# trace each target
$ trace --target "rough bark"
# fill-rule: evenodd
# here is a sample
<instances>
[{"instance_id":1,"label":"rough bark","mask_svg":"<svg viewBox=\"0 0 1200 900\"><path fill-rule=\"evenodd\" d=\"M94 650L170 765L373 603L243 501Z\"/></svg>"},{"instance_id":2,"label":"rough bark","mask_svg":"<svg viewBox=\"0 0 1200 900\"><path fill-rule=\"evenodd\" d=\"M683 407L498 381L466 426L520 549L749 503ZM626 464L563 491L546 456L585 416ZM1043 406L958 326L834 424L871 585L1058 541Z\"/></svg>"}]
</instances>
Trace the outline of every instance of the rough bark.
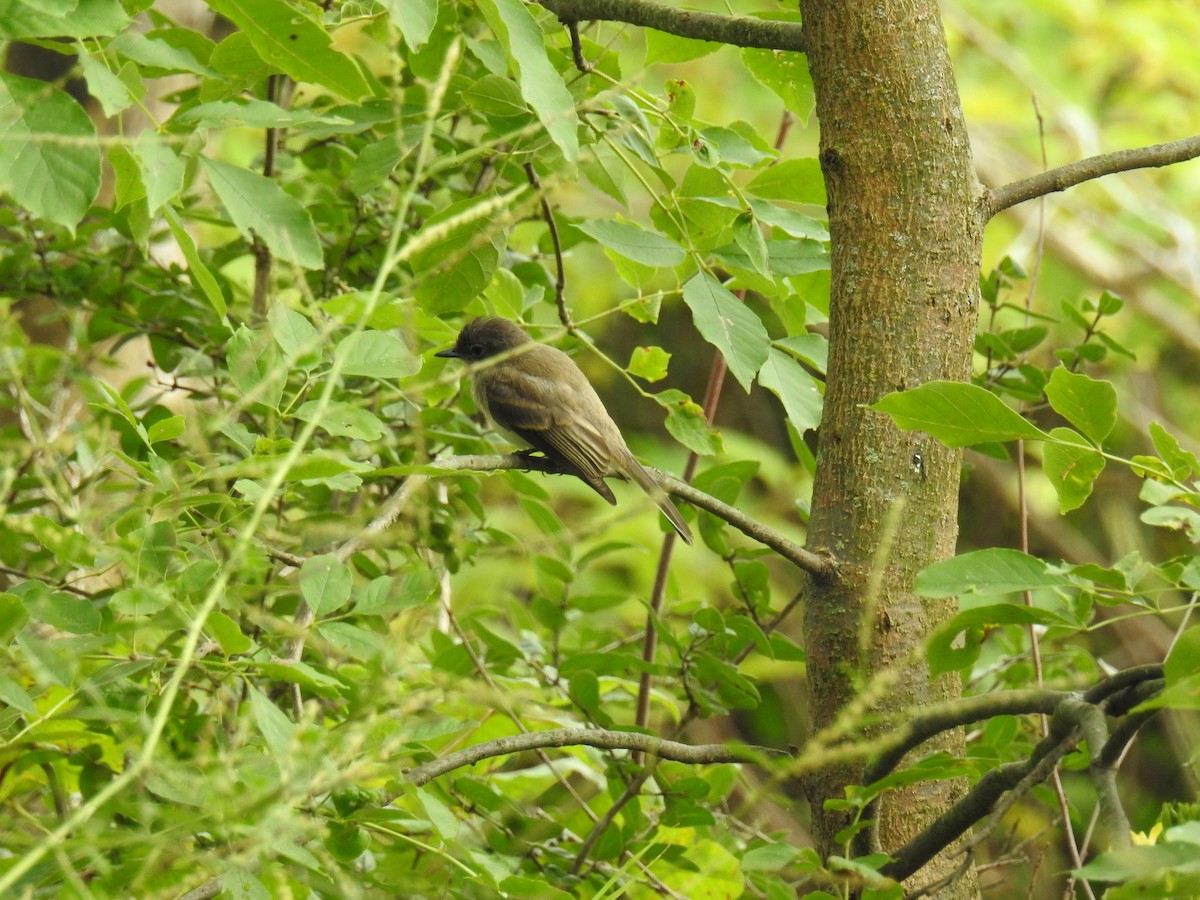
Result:
<instances>
[{"instance_id":1,"label":"rough bark","mask_svg":"<svg viewBox=\"0 0 1200 900\"><path fill-rule=\"evenodd\" d=\"M958 697L958 678L929 679L920 650L925 635L954 611L952 601L928 602L910 592L914 574L933 561L952 556L957 535L957 500L961 456L920 433L902 433L884 416L862 408L887 393L937 379L965 379L969 373L980 267L979 185L973 173L969 144L936 0L802 2L806 46L816 94L832 244L832 280L829 367L809 537L809 549L832 552L841 562L841 578L812 586L805 610L811 726L814 732L831 723L873 673L893 669L882 707L903 710ZM882 850L894 849L923 829L963 791L963 785L941 782L916 786L884 801L879 831ZM808 784L820 849L834 852L833 836L848 820L821 807L858 773L832 768ZM974 879L969 875L950 890L974 894ZM961 737L951 734L938 747L961 751ZM859 651L864 620L870 639L865 654ZM925 870L916 879L923 884L943 873Z\"/></svg>"}]
</instances>

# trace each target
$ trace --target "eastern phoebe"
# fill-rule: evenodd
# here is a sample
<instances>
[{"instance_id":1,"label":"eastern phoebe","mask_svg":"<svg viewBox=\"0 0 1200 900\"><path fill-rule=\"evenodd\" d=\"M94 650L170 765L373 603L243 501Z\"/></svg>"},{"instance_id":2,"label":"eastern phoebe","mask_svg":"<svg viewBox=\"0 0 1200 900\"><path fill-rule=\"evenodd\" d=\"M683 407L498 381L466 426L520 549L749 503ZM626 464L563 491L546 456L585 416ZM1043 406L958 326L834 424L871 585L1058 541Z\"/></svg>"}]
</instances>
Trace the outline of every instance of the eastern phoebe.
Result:
<instances>
[{"instance_id":1,"label":"eastern phoebe","mask_svg":"<svg viewBox=\"0 0 1200 900\"><path fill-rule=\"evenodd\" d=\"M473 397L496 426L559 465L566 472L577 476L614 506L616 498L603 479L610 474L629 478L651 497L684 541L692 544L690 528L652 475L632 456L618 428L584 374L570 357L558 349L535 343L521 328L502 317L481 317L468 322L461 331L454 347L434 354L439 357L457 358L472 363L495 360L489 364L473 369Z\"/></svg>"}]
</instances>

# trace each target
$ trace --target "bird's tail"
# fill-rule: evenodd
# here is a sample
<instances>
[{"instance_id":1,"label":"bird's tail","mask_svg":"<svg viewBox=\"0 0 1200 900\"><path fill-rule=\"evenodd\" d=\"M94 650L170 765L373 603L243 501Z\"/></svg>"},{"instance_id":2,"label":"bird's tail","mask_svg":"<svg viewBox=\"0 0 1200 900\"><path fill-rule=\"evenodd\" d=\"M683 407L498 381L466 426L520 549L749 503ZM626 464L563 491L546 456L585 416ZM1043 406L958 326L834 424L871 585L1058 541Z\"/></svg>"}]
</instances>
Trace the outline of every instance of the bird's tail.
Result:
<instances>
[{"instance_id":1,"label":"bird's tail","mask_svg":"<svg viewBox=\"0 0 1200 900\"><path fill-rule=\"evenodd\" d=\"M626 459L622 460L622 473L644 490L656 504L685 543L691 545L693 541L691 530L675 505L651 473L628 453Z\"/></svg>"}]
</instances>

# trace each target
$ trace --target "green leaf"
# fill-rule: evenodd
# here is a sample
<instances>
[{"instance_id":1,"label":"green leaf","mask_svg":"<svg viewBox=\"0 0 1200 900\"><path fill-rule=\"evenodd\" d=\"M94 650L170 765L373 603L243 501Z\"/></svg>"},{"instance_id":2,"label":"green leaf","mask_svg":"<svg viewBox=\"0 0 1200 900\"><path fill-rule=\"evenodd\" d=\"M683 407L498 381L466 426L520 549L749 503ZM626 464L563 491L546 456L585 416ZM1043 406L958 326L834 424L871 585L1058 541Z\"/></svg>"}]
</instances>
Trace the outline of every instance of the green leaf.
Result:
<instances>
[{"instance_id":1,"label":"green leaf","mask_svg":"<svg viewBox=\"0 0 1200 900\"><path fill-rule=\"evenodd\" d=\"M695 674L699 679L714 682L717 692L724 703L733 708L754 709L761 703L761 696L755 684L739 672L735 666L702 650L694 656Z\"/></svg>"},{"instance_id":2,"label":"green leaf","mask_svg":"<svg viewBox=\"0 0 1200 900\"><path fill-rule=\"evenodd\" d=\"M387 332L371 330L365 330L352 333L338 343L336 352L345 362L341 369L342 375L381 378L400 378L413 375L420 371L422 360L410 352L406 344L399 338Z\"/></svg>"},{"instance_id":3,"label":"green leaf","mask_svg":"<svg viewBox=\"0 0 1200 900\"><path fill-rule=\"evenodd\" d=\"M1047 562L1019 551L1005 548L991 548L960 555L928 566L915 577L913 591L925 597L940 598L967 594L988 595L1008 594L1046 588L1065 587L1073 584L1070 578L1060 573L1051 571Z\"/></svg>"},{"instance_id":4,"label":"green leaf","mask_svg":"<svg viewBox=\"0 0 1200 900\"><path fill-rule=\"evenodd\" d=\"M78 57L88 86L88 93L99 101L105 116L110 118L118 114L133 104L134 100L127 86L116 73L109 69L102 56L96 56L85 52ZM5 16L5 12L0 12L0 19Z\"/></svg>"},{"instance_id":5,"label":"green leaf","mask_svg":"<svg viewBox=\"0 0 1200 900\"><path fill-rule=\"evenodd\" d=\"M752 197L750 201L751 210L760 221L770 226L779 228L792 237L820 242L828 242L829 236L827 227L823 222L803 213L780 206L772 202Z\"/></svg>"},{"instance_id":6,"label":"green leaf","mask_svg":"<svg viewBox=\"0 0 1200 900\"><path fill-rule=\"evenodd\" d=\"M0 592L0 647L6 647L14 635L22 629L30 617L20 597L10 592Z\"/></svg>"},{"instance_id":7,"label":"green leaf","mask_svg":"<svg viewBox=\"0 0 1200 900\"><path fill-rule=\"evenodd\" d=\"M344 622L324 622L317 627L318 634L336 647L349 658L360 662L379 658L386 652L388 639L378 633Z\"/></svg>"},{"instance_id":8,"label":"green leaf","mask_svg":"<svg viewBox=\"0 0 1200 900\"><path fill-rule=\"evenodd\" d=\"M827 370L828 350L828 341L824 336L814 333L809 333L783 338L773 343L778 347L795 357L805 362L811 367L819 372L823 373Z\"/></svg>"},{"instance_id":9,"label":"green leaf","mask_svg":"<svg viewBox=\"0 0 1200 900\"><path fill-rule=\"evenodd\" d=\"M1184 710L1200 710L1200 627L1193 626L1182 633L1164 662L1165 688L1162 692L1136 707L1139 711L1160 708Z\"/></svg>"},{"instance_id":10,"label":"green leaf","mask_svg":"<svg viewBox=\"0 0 1200 900\"><path fill-rule=\"evenodd\" d=\"M254 642L242 632L240 628L232 618L218 610L210 614L205 624L206 628L215 639L224 654L228 657L246 653L253 648Z\"/></svg>"},{"instance_id":11,"label":"green leaf","mask_svg":"<svg viewBox=\"0 0 1200 900\"><path fill-rule=\"evenodd\" d=\"M632 353L628 369L630 374L644 379L650 382L656 382L666 377L671 354L656 345L648 347L636 347Z\"/></svg>"},{"instance_id":12,"label":"green leaf","mask_svg":"<svg viewBox=\"0 0 1200 900\"><path fill-rule=\"evenodd\" d=\"M655 395L656 401L667 410L666 428L673 437L690 450L702 455L712 455L720 452L722 446L717 436L709 427L703 409L684 393L671 388Z\"/></svg>"},{"instance_id":13,"label":"green leaf","mask_svg":"<svg viewBox=\"0 0 1200 900\"><path fill-rule=\"evenodd\" d=\"M1079 877L1094 880L1116 882L1178 870L1185 872L1194 872L1196 867L1197 849L1195 844L1180 842L1169 842L1150 845L1132 846L1103 853L1082 867L1074 870ZM1161 897L1166 895L1153 893L1149 897ZM1179 898L1187 895L1174 895Z\"/></svg>"},{"instance_id":14,"label":"green leaf","mask_svg":"<svg viewBox=\"0 0 1200 900\"><path fill-rule=\"evenodd\" d=\"M413 569L397 579L387 576L378 577L356 592L355 613L362 615L391 615L400 611L429 602L438 585L435 573L425 569Z\"/></svg>"},{"instance_id":15,"label":"green leaf","mask_svg":"<svg viewBox=\"0 0 1200 900\"><path fill-rule=\"evenodd\" d=\"M248 37L261 58L284 72L296 81L318 84L352 102L371 94L371 89L356 65L348 57L332 48L332 41L325 29L299 8L281 0L207 0L213 10L236 24Z\"/></svg>"},{"instance_id":16,"label":"green leaf","mask_svg":"<svg viewBox=\"0 0 1200 900\"><path fill-rule=\"evenodd\" d=\"M1094 483L1105 467L1105 461L1101 453L1085 441L1074 429L1056 428L1049 433L1050 440L1043 446L1043 468L1058 494L1060 514L1064 514L1083 505L1092 492Z\"/></svg>"},{"instance_id":17,"label":"green leaf","mask_svg":"<svg viewBox=\"0 0 1200 900\"><path fill-rule=\"evenodd\" d=\"M243 31L236 31L218 43L209 58L209 64L218 69L227 80L221 87L230 92L250 89L262 82L272 73L273 69L256 52L250 38ZM221 83L213 81L211 85L216 86ZM223 90L221 96L229 96ZM202 86L202 97L208 97L203 91Z\"/></svg>"},{"instance_id":18,"label":"green leaf","mask_svg":"<svg viewBox=\"0 0 1200 900\"><path fill-rule=\"evenodd\" d=\"M785 200L824 207L827 203L824 182L819 162L815 157L782 160L765 169L747 184L746 191L762 198L774 200Z\"/></svg>"},{"instance_id":19,"label":"green leaf","mask_svg":"<svg viewBox=\"0 0 1200 900\"><path fill-rule=\"evenodd\" d=\"M257 669L263 676L288 683L293 683L321 697L329 699L337 697L345 691L345 685L337 679L320 672L303 662L264 662L253 664L252 668Z\"/></svg>"},{"instance_id":20,"label":"green leaf","mask_svg":"<svg viewBox=\"0 0 1200 900\"><path fill-rule=\"evenodd\" d=\"M381 0L393 23L397 27L409 49L417 50L428 41L437 18L437 0Z\"/></svg>"},{"instance_id":21,"label":"green leaf","mask_svg":"<svg viewBox=\"0 0 1200 900\"><path fill-rule=\"evenodd\" d=\"M398 139L403 136L402 132L396 132L378 141L366 145L358 155L349 177L349 186L356 194L365 194L382 184L394 171L408 149Z\"/></svg>"},{"instance_id":22,"label":"green leaf","mask_svg":"<svg viewBox=\"0 0 1200 900\"><path fill-rule=\"evenodd\" d=\"M747 68L756 79L779 96L787 108L799 118L802 123L807 123L815 104L815 95L805 55L795 52L747 48L741 51L743 61Z\"/></svg>"},{"instance_id":23,"label":"green leaf","mask_svg":"<svg viewBox=\"0 0 1200 900\"><path fill-rule=\"evenodd\" d=\"M459 821L452 811L433 794L421 788L417 788L416 794L423 807L428 818L439 835L444 839L453 841L458 835L460 830Z\"/></svg>"},{"instance_id":24,"label":"green leaf","mask_svg":"<svg viewBox=\"0 0 1200 900\"><path fill-rule=\"evenodd\" d=\"M21 685L3 673L0 673L0 702L12 708L30 715L34 715L38 712L36 705L30 696Z\"/></svg>"},{"instance_id":25,"label":"green leaf","mask_svg":"<svg viewBox=\"0 0 1200 900\"><path fill-rule=\"evenodd\" d=\"M577 229L592 237L607 249L625 258L644 265L655 267L673 267L683 262L686 257L685 251L677 244L659 233L646 230L634 224L608 219L592 219L574 224Z\"/></svg>"},{"instance_id":26,"label":"green leaf","mask_svg":"<svg viewBox=\"0 0 1200 900\"><path fill-rule=\"evenodd\" d=\"M328 404L318 423L319 427L330 435L348 437L356 440L371 441L380 440L387 432L387 428L379 418L369 411L344 402L335 401ZM315 417L319 405L319 401L308 401L296 410L294 415L305 422Z\"/></svg>"},{"instance_id":27,"label":"green leaf","mask_svg":"<svg viewBox=\"0 0 1200 900\"><path fill-rule=\"evenodd\" d=\"M114 190L115 194L113 208L117 211L124 209L128 206L145 200L146 196L145 186L143 182L140 162L131 149L125 144L115 144L108 149L108 160L113 169L115 180ZM138 243L143 243L148 235L138 234Z\"/></svg>"},{"instance_id":28,"label":"green leaf","mask_svg":"<svg viewBox=\"0 0 1200 900\"><path fill-rule=\"evenodd\" d=\"M745 213L734 219L733 230L735 243L744 253L751 267L754 271L767 277L771 276L768 246L757 221L752 214Z\"/></svg>"},{"instance_id":29,"label":"green leaf","mask_svg":"<svg viewBox=\"0 0 1200 900\"><path fill-rule=\"evenodd\" d=\"M126 30L109 43L109 49L123 58L133 61L143 67L147 75L154 76L189 73L206 77L217 77L220 73L207 65L205 61L211 52L211 44L205 39L200 39L206 45L200 53L201 59L197 55L199 41L179 40L182 35L200 37L196 33L183 31L179 29L163 29L144 33Z\"/></svg>"},{"instance_id":30,"label":"green leaf","mask_svg":"<svg viewBox=\"0 0 1200 900\"><path fill-rule=\"evenodd\" d=\"M156 215L161 208L180 193L184 187L185 168L183 163L167 143L148 132L142 132L135 145L134 152L140 164L142 182L145 186L148 211L151 216Z\"/></svg>"},{"instance_id":31,"label":"green leaf","mask_svg":"<svg viewBox=\"0 0 1200 900\"><path fill-rule=\"evenodd\" d=\"M413 254L410 263L412 270L422 274L415 288L415 298L421 308L433 314L461 311L490 283L507 243L505 232L487 215L471 216L472 209L487 202L489 198L471 198L454 204L429 218L414 240L426 238L430 241ZM448 228L444 223L462 217L466 219Z\"/></svg>"},{"instance_id":32,"label":"green leaf","mask_svg":"<svg viewBox=\"0 0 1200 900\"><path fill-rule=\"evenodd\" d=\"M0 72L0 168L0 187L34 215L65 226L73 232L96 197L100 186L101 155L96 143L95 127L85 111L66 93L47 83Z\"/></svg>"},{"instance_id":33,"label":"green leaf","mask_svg":"<svg viewBox=\"0 0 1200 900\"><path fill-rule=\"evenodd\" d=\"M77 635L94 634L99 632L102 620L99 610L88 600L57 591L51 592L31 592L25 599L25 605L31 618L45 623L58 630Z\"/></svg>"},{"instance_id":34,"label":"green leaf","mask_svg":"<svg viewBox=\"0 0 1200 900\"><path fill-rule=\"evenodd\" d=\"M353 580L350 569L333 554L323 554L304 561L299 572L299 585L302 596L316 617L335 611L347 603L350 597Z\"/></svg>"},{"instance_id":35,"label":"green leaf","mask_svg":"<svg viewBox=\"0 0 1200 900\"><path fill-rule=\"evenodd\" d=\"M770 354L770 337L758 316L708 272L699 272L683 286L683 298L691 310L696 327L704 338L720 350L732 374L748 393L755 376Z\"/></svg>"},{"instance_id":36,"label":"green leaf","mask_svg":"<svg viewBox=\"0 0 1200 900\"><path fill-rule=\"evenodd\" d=\"M257 128L295 128L316 123L337 126L347 126L352 124L351 120L345 117L321 115L309 108L287 109L269 101L252 99L214 101L183 109L172 120L172 124L185 125L191 128L227 128L234 127Z\"/></svg>"},{"instance_id":37,"label":"green leaf","mask_svg":"<svg viewBox=\"0 0 1200 900\"><path fill-rule=\"evenodd\" d=\"M286 363L289 368L298 368L308 372L320 362L320 337L318 331L306 316L283 303L275 303L270 308L267 315L275 341L283 352Z\"/></svg>"},{"instance_id":38,"label":"green leaf","mask_svg":"<svg viewBox=\"0 0 1200 900\"><path fill-rule=\"evenodd\" d=\"M646 51L646 64L687 62L710 54L720 49L724 45L718 42L699 40L675 35L651 29L645 31Z\"/></svg>"},{"instance_id":39,"label":"green leaf","mask_svg":"<svg viewBox=\"0 0 1200 900\"><path fill-rule=\"evenodd\" d=\"M112 36L124 29L130 20L118 0L29 0L18 2L11 0L0 7L0 40L66 37L80 38Z\"/></svg>"},{"instance_id":40,"label":"green leaf","mask_svg":"<svg viewBox=\"0 0 1200 900\"><path fill-rule=\"evenodd\" d=\"M525 305L525 290L520 280L510 269L498 268L484 293L485 300L496 313L509 319L522 319Z\"/></svg>"},{"instance_id":41,"label":"green leaf","mask_svg":"<svg viewBox=\"0 0 1200 900\"><path fill-rule=\"evenodd\" d=\"M991 442L1001 442L1022 439L1046 440L1049 436L1008 407L991 392L972 384L941 381L934 381L909 390L889 394L867 408L888 414L902 430L923 430L950 447L960 447Z\"/></svg>"},{"instance_id":42,"label":"green leaf","mask_svg":"<svg viewBox=\"0 0 1200 900\"><path fill-rule=\"evenodd\" d=\"M1200 461L1194 453L1183 449L1175 436L1171 434L1158 422L1152 422L1148 430L1156 451L1169 468L1176 479L1181 480L1200 476Z\"/></svg>"},{"instance_id":43,"label":"green leaf","mask_svg":"<svg viewBox=\"0 0 1200 900\"><path fill-rule=\"evenodd\" d=\"M478 5L493 32L506 51L511 69L515 72L522 94L568 162L573 163L580 157L577 133L579 123L573 99L560 74L548 59L541 29L521 0L478 0Z\"/></svg>"},{"instance_id":44,"label":"green leaf","mask_svg":"<svg viewBox=\"0 0 1200 900\"><path fill-rule=\"evenodd\" d=\"M199 287L219 317L223 320L227 313L227 306L224 296L218 283L200 257L195 242L184 228L176 212L169 207L164 210L164 217L188 265L188 272L194 284Z\"/></svg>"},{"instance_id":45,"label":"green leaf","mask_svg":"<svg viewBox=\"0 0 1200 900\"><path fill-rule=\"evenodd\" d=\"M183 416L177 414L155 422L147 428L147 437L150 444L174 440L182 435L185 429L185 420Z\"/></svg>"},{"instance_id":46,"label":"green leaf","mask_svg":"<svg viewBox=\"0 0 1200 900\"><path fill-rule=\"evenodd\" d=\"M251 711L255 724L265 740L271 756L282 766L284 760L289 758L296 727L280 709L258 689L252 686L248 686Z\"/></svg>"},{"instance_id":47,"label":"green leaf","mask_svg":"<svg viewBox=\"0 0 1200 900\"><path fill-rule=\"evenodd\" d=\"M549 884L544 878L534 878L516 875L512 875L503 879L497 886L504 896L516 900L569 900L576 895L562 890Z\"/></svg>"},{"instance_id":48,"label":"green leaf","mask_svg":"<svg viewBox=\"0 0 1200 900\"><path fill-rule=\"evenodd\" d=\"M735 505L740 492L749 481L756 476L760 468L759 462L755 460L739 460L713 466L697 474L693 484L699 489L730 505Z\"/></svg>"},{"instance_id":49,"label":"green leaf","mask_svg":"<svg viewBox=\"0 0 1200 900\"><path fill-rule=\"evenodd\" d=\"M287 193L273 180L248 170L202 157L202 162L210 183L238 230L249 240L257 235L278 259L309 269L320 269L324 264L322 249L311 215L299 200Z\"/></svg>"},{"instance_id":50,"label":"green leaf","mask_svg":"<svg viewBox=\"0 0 1200 900\"><path fill-rule=\"evenodd\" d=\"M1179 635L1164 662L1164 674L1168 687L1200 673L1200 626L1192 626Z\"/></svg>"},{"instance_id":51,"label":"green leaf","mask_svg":"<svg viewBox=\"0 0 1200 900\"><path fill-rule=\"evenodd\" d=\"M694 117L696 102L696 93L694 87L687 81L680 79L669 79L665 82L664 89L669 106L669 118L678 124L690 120Z\"/></svg>"},{"instance_id":52,"label":"green leaf","mask_svg":"<svg viewBox=\"0 0 1200 900\"><path fill-rule=\"evenodd\" d=\"M166 608L173 602L173 598L164 589L138 584L131 587L122 588L114 593L108 603L108 609L125 617L136 617L152 615Z\"/></svg>"},{"instance_id":53,"label":"green leaf","mask_svg":"<svg viewBox=\"0 0 1200 900\"><path fill-rule=\"evenodd\" d=\"M235 387L244 397L248 397L272 409L278 409L285 380L285 375L275 343L265 334L252 331L243 325L234 334L226 344L227 363L231 379Z\"/></svg>"},{"instance_id":54,"label":"green leaf","mask_svg":"<svg viewBox=\"0 0 1200 900\"><path fill-rule=\"evenodd\" d=\"M17 519L8 523L14 530L18 530L30 536L60 561L74 566L89 567L95 563L95 551L87 537L76 529L63 526L48 517L33 514L26 519Z\"/></svg>"},{"instance_id":55,"label":"green leaf","mask_svg":"<svg viewBox=\"0 0 1200 900\"><path fill-rule=\"evenodd\" d=\"M691 146L693 153L697 153L697 147L706 148L710 153L715 152L721 165L747 168L755 167L765 160L775 158L776 154L746 123L734 122L735 126L742 125L746 134L735 128L712 126L701 129L693 139Z\"/></svg>"},{"instance_id":56,"label":"green leaf","mask_svg":"<svg viewBox=\"0 0 1200 900\"><path fill-rule=\"evenodd\" d=\"M489 116L504 120L523 119L532 116L532 111L525 101L517 84L507 77L489 74L478 80L462 94L463 98L471 108L476 109ZM505 121L504 128L518 127L516 122Z\"/></svg>"},{"instance_id":57,"label":"green leaf","mask_svg":"<svg viewBox=\"0 0 1200 900\"><path fill-rule=\"evenodd\" d=\"M800 434L819 426L823 405L823 398L817 382L804 368L785 352L772 346L767 361L759 372L759 382L778 397L782 403L789 420Z\"/></svg>"},{"instance_id":58,"label":"green leaf","mask_svg":"<svg viewBox=\"0 0 1200 900\"><path fill-rule=\"evenodd\" d=\"M927 649L931 677L954 671L965 671L979 658L984 636L989 629L1002 625L1032 625L1074 627L1074 623L1050 611L1021 604L1012 603L978 607L960 612L948 622L936 629L929 639Z\"/></svg>"},{"instance_id":59,"label":"green leaf","mask_svg":"<svg viewBox=\"0 0 1200 900\"><path fill-rule=\"evenodd\" d=\"M1061 366L1054 369L1045 388L1046 396L1052 408L1098 445L1108 436L1117 422L1117 397L1115 388L1110 382L1093 379L1086 375L1073 373Z\"/></svg>"}]
</instances>

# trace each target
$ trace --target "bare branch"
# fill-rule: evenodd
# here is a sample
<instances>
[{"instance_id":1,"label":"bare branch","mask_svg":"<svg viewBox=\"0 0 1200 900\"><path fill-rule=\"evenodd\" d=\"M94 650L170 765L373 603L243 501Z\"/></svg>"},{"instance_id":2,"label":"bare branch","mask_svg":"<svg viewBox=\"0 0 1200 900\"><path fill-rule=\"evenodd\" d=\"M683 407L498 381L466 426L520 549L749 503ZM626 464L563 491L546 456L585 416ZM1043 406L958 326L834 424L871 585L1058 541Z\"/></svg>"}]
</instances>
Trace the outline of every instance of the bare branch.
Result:
<instances>
[{"instance_id":1,"label":"bare branch","mask_svg":"<svg viewBox=\"0 0 1200 900\"><path fill-rule=\"evenodd\" d=\"M801 23L716 14L675 8L650 0L539 0L539 4L556 15L566 24L588 21L614 21L649 28L682 37L717 42L741 47L805 52Z\"/></svg>"},{"instance_id":2,"label":"bare branch","mask_svg":"<svg viewBox=\"0 0 1200 900\"><path fill-rule=\"evenodd\" d=\"M1138 148L1127 149L1080 160L986 192L983 198L983 222L987 221L1000 212L1023 202L1066 189L1081 183L1111 174L1143 168L1159 167L1186 161L1200 156L1200 134L1179 140Z\"/></svg>"},{"instance_id":3,"label":"bare branch","mask_svg":"<svg viewBox=\"0 0 1200 900\"><path fill-rule=\"evenodd\" d=\"M914 731L928 734L934 722L950 728L956 712L961 725L973 720L984 707L978 701L996 698L1001 704L995 712L1040 712L1045 702L1057 696L1065 699L1055 707L1048 734L1033 750L1028 760L1009 763L987 772L967 794L931 826L893 853L894 860L880 871L899 880L907 878L986 816L987 820L958 851L969 852L987 838L1013 804L1050 776L1058 762L1087 737L1102 818L1110 816L1115 830L1108 836L1116 846L1128 841L1129 827L1115 787L1115 752L1109 748L1119 739L1123 747L1137 728L1120 726L1107 741L1104 714L1119 716L1162 689L1161 666L1141 666L1119 672L1080 695L1045 690L1006 692L953 703L931 715L917 716L911 727L900 730L906 741L888 747L866 773L868 777L882 778L899 760L894 751L903 746L915 746L909 739ZM1137 725L1146 720L1136 714Z\"/></svg>"},{"instance_id":4,"label":"bare branch","mask_svg":"<svg viewBox=\"0 0 1200 900\"><path fill-rule=\"evenodd\" d=\"M830 556L811 552L734 508L680 480L651 467L646 467L665 491L717 516L750 538L769 547L815 578L826 579L835 577L837 569L836 561ZM517 453L506 455L471 455L444 457L421 466L419 470L426 473L431 469L454 471L469 471L518 470L546 472L552 474L569 474L548 458Z\"/></svg>"},{"instance_id":5,"label":"bare branch","mask_svg":"<svg viewBox=\"0 0 1200 900\"><path fill-rule=\"evenodd\" d=\"M564 298L565 282L565 273L562 244L553 211L532 162L523 165L528 181L537 193L543 216L551 238L556 262L555 301L560 320L567 331L574 334L575 327ZM576 31L572 30L573 38L577 37Z\"/></svg>"},{"instance_id":6,"label":"bare branch","mask_svg":"<svg viewBox=\"0 0 1200 900\"><path fill-rule=\"evenodd\" d=\"M406 772L405 777L412 784L420 786L448 772L474 764L485 759L538 749L577 746L589 746L601 749L637 750L658 758L696 765L727 763L754 763L764 759L788 756L783 751L759 747L733 747L722 744L690 745L642 733L605 730L563 728L503 737L460 750L443 758L426 763Z\"/></svg>"}]
</instances>

